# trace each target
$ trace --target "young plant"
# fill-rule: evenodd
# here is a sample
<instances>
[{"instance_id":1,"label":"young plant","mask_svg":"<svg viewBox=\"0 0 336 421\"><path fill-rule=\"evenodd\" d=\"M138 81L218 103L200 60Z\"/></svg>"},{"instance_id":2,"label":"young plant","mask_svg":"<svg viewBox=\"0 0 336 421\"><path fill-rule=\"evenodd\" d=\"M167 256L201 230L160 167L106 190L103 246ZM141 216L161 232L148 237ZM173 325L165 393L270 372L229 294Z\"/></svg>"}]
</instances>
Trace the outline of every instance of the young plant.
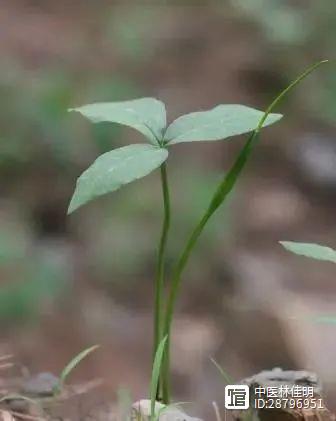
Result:
<instances>
[{"instance_id":1,"label":"young plant","mask_svg":"<svg viewBox=\"0 0 336 421\"><path fill-rule=\"evenodd\" d=\"M83 350L70 360L67 364L63 369L59 377L59 381L54 390L54 395L57 396L63 389L66 381L69 376L78 365L93 352L99 348L99 345L95 345L90 347Z\"/></svg>"},{"instance_id":2,"label":"young plant","mask_svg":"<svg viewBox=\"0 0 336 421\"><path fill-rule=\"evenodd\" d=\"M158 388L157 398L169 403L170 398L169 375L170 334L175 306L181 284L181 277L194 247L207 223L232 190L256 143L261 129L280 120L281 115L272 113L273 109L285 94L323 62L319 62L308 69L278 96L264 112L242 105L219 105L211 110L191 113L178 118L167 127L165 105L155 98L145 98L128 101L92 104L73 109L94 123L105 122L113 122L132 127L142 133L148 143L128 145L103 154L78 178L76 188L68 209L70 213L92 200L120 188L120 187L146 175L160 167L164 214L157 256L157 264L155 284L153 357L164 337L167 336ZM165 275L165 258L170 222L170 199L167 169L167 160L170 148L177 143L222 140L249 132L252 132L230 170L217 187L208 207L188 239L174 267L168 297L164 297Z\"/></svg>"}]
</instances>

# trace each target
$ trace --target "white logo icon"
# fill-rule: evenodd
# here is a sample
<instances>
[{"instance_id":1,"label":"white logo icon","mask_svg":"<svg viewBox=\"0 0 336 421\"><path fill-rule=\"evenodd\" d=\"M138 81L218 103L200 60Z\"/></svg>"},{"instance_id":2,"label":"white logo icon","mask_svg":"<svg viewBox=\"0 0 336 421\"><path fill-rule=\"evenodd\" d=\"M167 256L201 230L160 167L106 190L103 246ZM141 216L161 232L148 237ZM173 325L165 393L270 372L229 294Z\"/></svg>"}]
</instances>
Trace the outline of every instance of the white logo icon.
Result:
<instances>
[{"instance_id":1,"label":"white logo icon","mask_svg":"<svg viewBox=\"0 0 336 421\"><path fill-rule=\"evenodd\" d=\"M241 410L249 408L249 386L245 385L227 385L225 388L225 408L233 410Z\"/></svg>"}]
</instances>

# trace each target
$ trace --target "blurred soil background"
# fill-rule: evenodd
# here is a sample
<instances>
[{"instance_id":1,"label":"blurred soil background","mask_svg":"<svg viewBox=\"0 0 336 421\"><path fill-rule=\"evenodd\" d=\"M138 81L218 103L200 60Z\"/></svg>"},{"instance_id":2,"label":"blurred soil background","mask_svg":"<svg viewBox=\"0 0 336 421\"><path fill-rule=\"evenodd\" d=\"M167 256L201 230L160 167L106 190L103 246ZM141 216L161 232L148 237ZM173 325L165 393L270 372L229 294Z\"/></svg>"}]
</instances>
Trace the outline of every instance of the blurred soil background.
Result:
<instances>
[{"instance_id":1,"label":"blurred soil background","mask_svg":"<svg viewBox=\"0 0 336 421\"><path fill-rule=\"evenodd\" d=\"M80 350L98 342L102 348L88 358L73 375L73 382L101 378L105 381L102 392L86 399L83 412L99 404L116 402L119 390L127 389L135 400L147 396L150 367L153 287L153 277L162 210L160 187L157 173L81 209L70 217L65 216L76 178L100 153L142 139L135 131L110 124L92 125L76 114L68 114L67 108L92 102L123 100L152 95L166 102L169 120L187 112L211 108L220 103L241 103L264 110L273 96L309 64L335 55L336 3L332 0L132 1L0 0L0 317L1 331L0 354L14 353L17 373L24 367L32 374L47 370L56 374ZM334 265L310 261L286 253L277 242L283 239L336 245L335 207L336 179L336 75L333 63L311 76L278 110L286 115L280 123L263 131L262 140L228 205L217 213L200 242L188 268L174 328L174 383L176 400L196 402L199 414L210 418L212 400L223 401L223 382L209 358L214 357L236 380L275 366L316 371L324 383L329 408L335 411L336 289ZM197 218L202 213L218 181L244 142L243 138L225 142L176 145L169 156L173 213L168 266L172 264Z\"/></svg>"}]
</instances>

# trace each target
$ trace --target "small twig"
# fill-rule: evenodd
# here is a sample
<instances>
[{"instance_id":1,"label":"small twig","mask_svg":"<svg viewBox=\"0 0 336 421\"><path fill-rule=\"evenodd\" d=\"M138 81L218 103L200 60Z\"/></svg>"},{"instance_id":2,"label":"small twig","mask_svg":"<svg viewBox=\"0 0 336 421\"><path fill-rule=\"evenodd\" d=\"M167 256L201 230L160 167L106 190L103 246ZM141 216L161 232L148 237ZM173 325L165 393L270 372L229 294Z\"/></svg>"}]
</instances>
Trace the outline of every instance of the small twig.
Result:
<instances>
[{"instance_id":1,"label":"small twig","mask_svg":"<svg viewBox=\"0 0 336 421\"><path fill-rule=\"evenodd\" d=\"M14 363L5 363L0 365L0 370L6 369L14 367Z\"/></svg>"},{"instance_id":2,"label":"small twig","mask_svg":"<svg viewBox=\"0 0 336 421\"><path fill-rule=\"evenodd\" d=\"M54 396L41 399L44 402L48 402L48 401L57 403L58 402L67 400L77 396L89 393L90 391L99 387L103 384L103 379L95 379L82 384L69 386L64 388L60 393Z\"/></svg>"},{"instance_id":3,"label":"small twig","mask_svg":"<svg viewBox=\"0 0 336 421\"><path fill-rule=\"evenodd\" d=\"M0 361L11 359L13 356L12 354L5 354L7 355L0 356Z\"/></svg>"},{"instance_id":4,"label":"small twig","mask_svg":"<svg viewBox=\"0 0 336 421\"><path fill-rule=\"evenodd\" d=\"M29 420L38 421L46 421L46 419L44 418L39 417L30 415L24 414L14 411L10 411L10 414L18 418Z\"/></svg>"}]
</instances>

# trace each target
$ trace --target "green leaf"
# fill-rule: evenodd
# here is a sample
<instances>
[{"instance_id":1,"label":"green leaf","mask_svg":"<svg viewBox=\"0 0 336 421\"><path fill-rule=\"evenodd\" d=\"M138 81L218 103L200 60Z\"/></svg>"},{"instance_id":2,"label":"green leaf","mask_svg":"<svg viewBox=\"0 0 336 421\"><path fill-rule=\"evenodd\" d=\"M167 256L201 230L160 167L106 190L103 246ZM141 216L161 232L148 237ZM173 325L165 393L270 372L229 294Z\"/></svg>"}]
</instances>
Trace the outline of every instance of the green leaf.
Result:
<instances>
[{"instance_id":1,"label":"green leaf","mask_svg":"<svg viewBox=\"0 0 336 421\"><path fill-rule=\"evenodd\" d=\"M211 110L191 113L178 118L168 127L164 137L166 143L173 144L184 142L199 141L211 141L223 139L255 130L264 114L264 112L242 105L219 105ZM281 119L282 115L278 114L269 114L263 124L264 127L274 123Z\"/></svg>"},{"instance_id":2,"label":"green leaf","mask_svg":"<svg viewBox=\"0 0 336 421\"><path fill-rule=\"evenodd\" d=\"M151 420L153 420L155 416L155 410L156 396L159 380L164 351L167 340L167 336L165 336L161 341L159 344L155 354L152 371L150 389L151 412Z\"/></svg>"},{"instance_id":3,"label":"green leaf","mask_svg":"<svg viewBox=\"0 0 336 421\"><path fill-rule=\"evenodd\" d=\"M336 251L329 247L311 243L302 243L286 241L281 241L280 244L286 249L291 252L295 254L304 256L309 258L336 263Z\"/></svg>"},{"instance_id":4,"label":"green leaf","mask_svg":"<svg viewBox=\"0 0 336 421\"><path fill-rule=\"evenodd\" d=\"M94 103L71 109L68 111L77 111L94 123L105 122L111 122L129 126L139 131L151 141L151 143L156 144L162 139L163 133L166 126L166 114L165 105L160 101L154 98L142 98L133 100L118 102Z\"/></svg>"},{"instance_id":5,"label":"green leaf","mask_svg":"<svg viewBox=\"0 0 336 421\"><path fill-rule=\"evenodd\" d=\"M100 196L118 189L123 185L145 176L161 165L168 158L168 150L147 144L134 144L110 151L98 157L94 163L78 178L76 188L68 209L69 214L86 203Z\"/></svg>"}]
</instances>

